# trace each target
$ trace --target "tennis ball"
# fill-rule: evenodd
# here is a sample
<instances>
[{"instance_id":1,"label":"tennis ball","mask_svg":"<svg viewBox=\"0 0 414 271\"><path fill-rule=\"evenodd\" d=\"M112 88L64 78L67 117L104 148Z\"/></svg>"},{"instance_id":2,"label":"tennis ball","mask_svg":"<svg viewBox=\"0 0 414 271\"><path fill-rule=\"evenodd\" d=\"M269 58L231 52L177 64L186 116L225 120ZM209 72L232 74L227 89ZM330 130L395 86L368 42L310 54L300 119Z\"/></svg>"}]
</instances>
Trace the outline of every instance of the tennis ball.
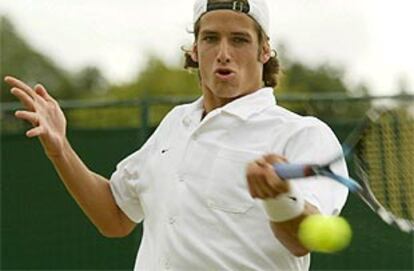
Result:
<instances>
[{"instance_id":1,"label":"tennis ball","mask_svg":"<svg viewBox=\"0 0 414 271\"><path fill-rule=\"evenodd\" d=\"M352 229L345 218L337 216L315 215L311 215L304 219L300 224L298 233L299 239L305 247L311 251L327 253L332 253L340 251L349 245L352 235Z\"/></svg>"}]
</instances>

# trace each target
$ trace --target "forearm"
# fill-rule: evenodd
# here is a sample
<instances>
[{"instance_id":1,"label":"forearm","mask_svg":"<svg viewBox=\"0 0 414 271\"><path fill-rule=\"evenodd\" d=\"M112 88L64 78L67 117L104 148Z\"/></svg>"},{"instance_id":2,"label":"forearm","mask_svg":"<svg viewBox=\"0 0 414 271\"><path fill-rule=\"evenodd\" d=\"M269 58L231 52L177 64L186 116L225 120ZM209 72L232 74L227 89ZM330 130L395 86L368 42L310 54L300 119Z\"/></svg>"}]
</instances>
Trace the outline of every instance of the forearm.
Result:
<instances>
[{"instance_id":1,"label":"forearm","mask_svg":"<svg viewBox=\"0 0 414 271\"><path fill-rule=\"evenodd\" d=\"M28 138L38 137L46 154L52 162L64 184L72 196L90 219L105 236L123 236L129 233L133 229L135 225L120 209L116 204L110 189L109 181L102 177L90 171L77 155L71 147L66 137L66 119L57 101L49 95L46 89L41 85L37 85L33 89L25 83L18 79L8 75L4 80L12 87L11 93L18 98L25 108L16 112L15 116L32 124L32 128L25 133Z\"/></svg>"},{"instance_id":2,"label":"forearm","mask_svg":"<svg viewBox=\"0 0 414 271\"><path fill-rule=\"evenodd\" d=\"M120 209L117 205L111 191L109 181L105 178L89 170L88 168L81 160L72 148L66 139L60 155L49 157L68 191L91 221L92 221L102 234L106 236L126 236L133 228L132 223Z\"/></svg>"},{"instance_id":3,"label":"forearm","mask_svg":"<svg viewBox=\"0 0 414 271\"><path fill-rule=\"evenodd\" d=\"M310 252L303 246L298 238L298 232L300 224L306 217L310 215L319 213L318 209L314 206L306 202L305 203L305 207L303 213L299 216L284 222L276 222L270 221L272 231L274 235L290 252L296 256L303 256Z\"/></svg>"}]
</instances>

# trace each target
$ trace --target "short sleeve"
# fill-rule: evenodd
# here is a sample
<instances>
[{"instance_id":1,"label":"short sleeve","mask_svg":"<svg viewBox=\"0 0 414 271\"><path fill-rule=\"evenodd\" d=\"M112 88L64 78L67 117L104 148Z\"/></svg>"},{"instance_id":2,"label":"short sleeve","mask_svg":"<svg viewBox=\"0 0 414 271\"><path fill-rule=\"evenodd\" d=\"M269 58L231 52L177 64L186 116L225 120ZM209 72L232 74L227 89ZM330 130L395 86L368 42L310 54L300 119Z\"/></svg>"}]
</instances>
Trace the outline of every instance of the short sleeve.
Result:
<instances>
[{"instance_id":1,"label":"short sleeve","mask_svg":"<svg viewBox=\"0 0 414 271\"><path fill-rule=\"evenodd\" d=\"M142 189L142 181L140 177L140 173L145 165L145 161L147 161L149 152L152 148L154 140L150 138L141 149L132 154L120 162L117 166L115 171L110 178L110 184L111 190L117 204L130 219L135 222L138 223L142 221L144 217L144 213L142 207L139 197L139 193Z\"/></svg>"},{"instance_id":2,"label":"short sleeve","mask_svg":"<svg viewBox=\"0 0 414 271\"><path fill-rule=\"evenodd\" d=\"M179 107L176 107L168 113L158 126L152 135L142 147L142 148L127 157L118 164L115 171L110 178L110 184L111 190L117 204L131 220L137 223L141 222L145 216L143 206L140 197L141 194L150 180L143 179L148 178L148 174L144 178L142 176L153 151L160 139L168 136L170 128L174 126L174 122L179 118L180 114Z\"/></svg>"},{"instance_id":3,"label":"short sleeve","mask_svg":"<svg viewBox=\"0 0 414 271\"><path fill-rule=\"evenodd\" d=\"M291 136L286 146L284 154L291 163L318 163L323 164L329 161L339 154L342 150L339 142L332 130L324 123L315 118L309 118L307 124ZM348 193L348 189L343 185L322 176L316 176L318 177L304 178L290 183L302 192L306 201L317 207L322 214L329 215L335 215L339 214L346 201ZM346 160L342 159L333 164L331 168L335 173L344 176L348 177L348 172L345 161Z\"/></svg>"}]
</instances>

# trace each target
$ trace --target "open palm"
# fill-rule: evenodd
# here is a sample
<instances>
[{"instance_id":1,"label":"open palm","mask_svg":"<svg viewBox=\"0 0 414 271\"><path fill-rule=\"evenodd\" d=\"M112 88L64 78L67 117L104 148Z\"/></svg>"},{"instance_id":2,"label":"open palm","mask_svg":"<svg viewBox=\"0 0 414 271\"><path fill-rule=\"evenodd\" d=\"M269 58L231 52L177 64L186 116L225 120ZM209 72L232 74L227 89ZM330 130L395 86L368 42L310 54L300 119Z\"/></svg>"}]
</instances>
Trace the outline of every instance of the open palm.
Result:
<instances>
[{"instance_id":1,"label":"open palm","mask_svg":"<svg viewBox=\"0 0 414 271\"><path fill-rule=\"evenodd\" d=\"M22 110L16 111L15 116L20 119L27 121L34 126L26 132L26 137L39 137L46 153L49 157L58 156L61 154L66 138L66 119L57 101L49 95L47 91L43 86L39 84L32 88L25 83L16 78L10 76L6 76L4 81L12 87L11 93L19 99L26 110Z\"/></svg>"}]
</instances>

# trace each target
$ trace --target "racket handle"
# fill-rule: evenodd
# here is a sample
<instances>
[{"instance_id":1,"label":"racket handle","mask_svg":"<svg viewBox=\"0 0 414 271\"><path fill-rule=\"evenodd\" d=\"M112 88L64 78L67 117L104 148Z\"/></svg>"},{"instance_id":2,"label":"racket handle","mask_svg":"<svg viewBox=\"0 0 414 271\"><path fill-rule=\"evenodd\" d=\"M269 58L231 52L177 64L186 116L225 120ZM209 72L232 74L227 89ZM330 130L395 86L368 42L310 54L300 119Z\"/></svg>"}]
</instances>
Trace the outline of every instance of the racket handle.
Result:
<instances>
[{"instance_id":1,"label":"racket handle","mask_svg":"<svg viewBox=\"0 0 414 271\"><path fill-rule=\"evenodd\" d=\"M284 179L290 179L301 178L316 175L313 171L311 166L307 164L282 164L278 163L280 164L273 164L273 167L275 171L278 176Z\"/></svg>"},{"instance_id":2,"label":"racket handle","mask_svg":"<svg viewBox=\"0 0 414 271\"><path fill-rule=\"evenodd\" d=\"M292 179L308 177L317 175L313 168L313 166L308 164L273 164L273 168L278 176L284 179ZM348 187L350 191L355 192L359 192L363 190L361 186L354 180L337 175L327 170L323 170L323 172L319 172L319 175L325 176L330 178Z\"/></svg>"}]
</instances>

